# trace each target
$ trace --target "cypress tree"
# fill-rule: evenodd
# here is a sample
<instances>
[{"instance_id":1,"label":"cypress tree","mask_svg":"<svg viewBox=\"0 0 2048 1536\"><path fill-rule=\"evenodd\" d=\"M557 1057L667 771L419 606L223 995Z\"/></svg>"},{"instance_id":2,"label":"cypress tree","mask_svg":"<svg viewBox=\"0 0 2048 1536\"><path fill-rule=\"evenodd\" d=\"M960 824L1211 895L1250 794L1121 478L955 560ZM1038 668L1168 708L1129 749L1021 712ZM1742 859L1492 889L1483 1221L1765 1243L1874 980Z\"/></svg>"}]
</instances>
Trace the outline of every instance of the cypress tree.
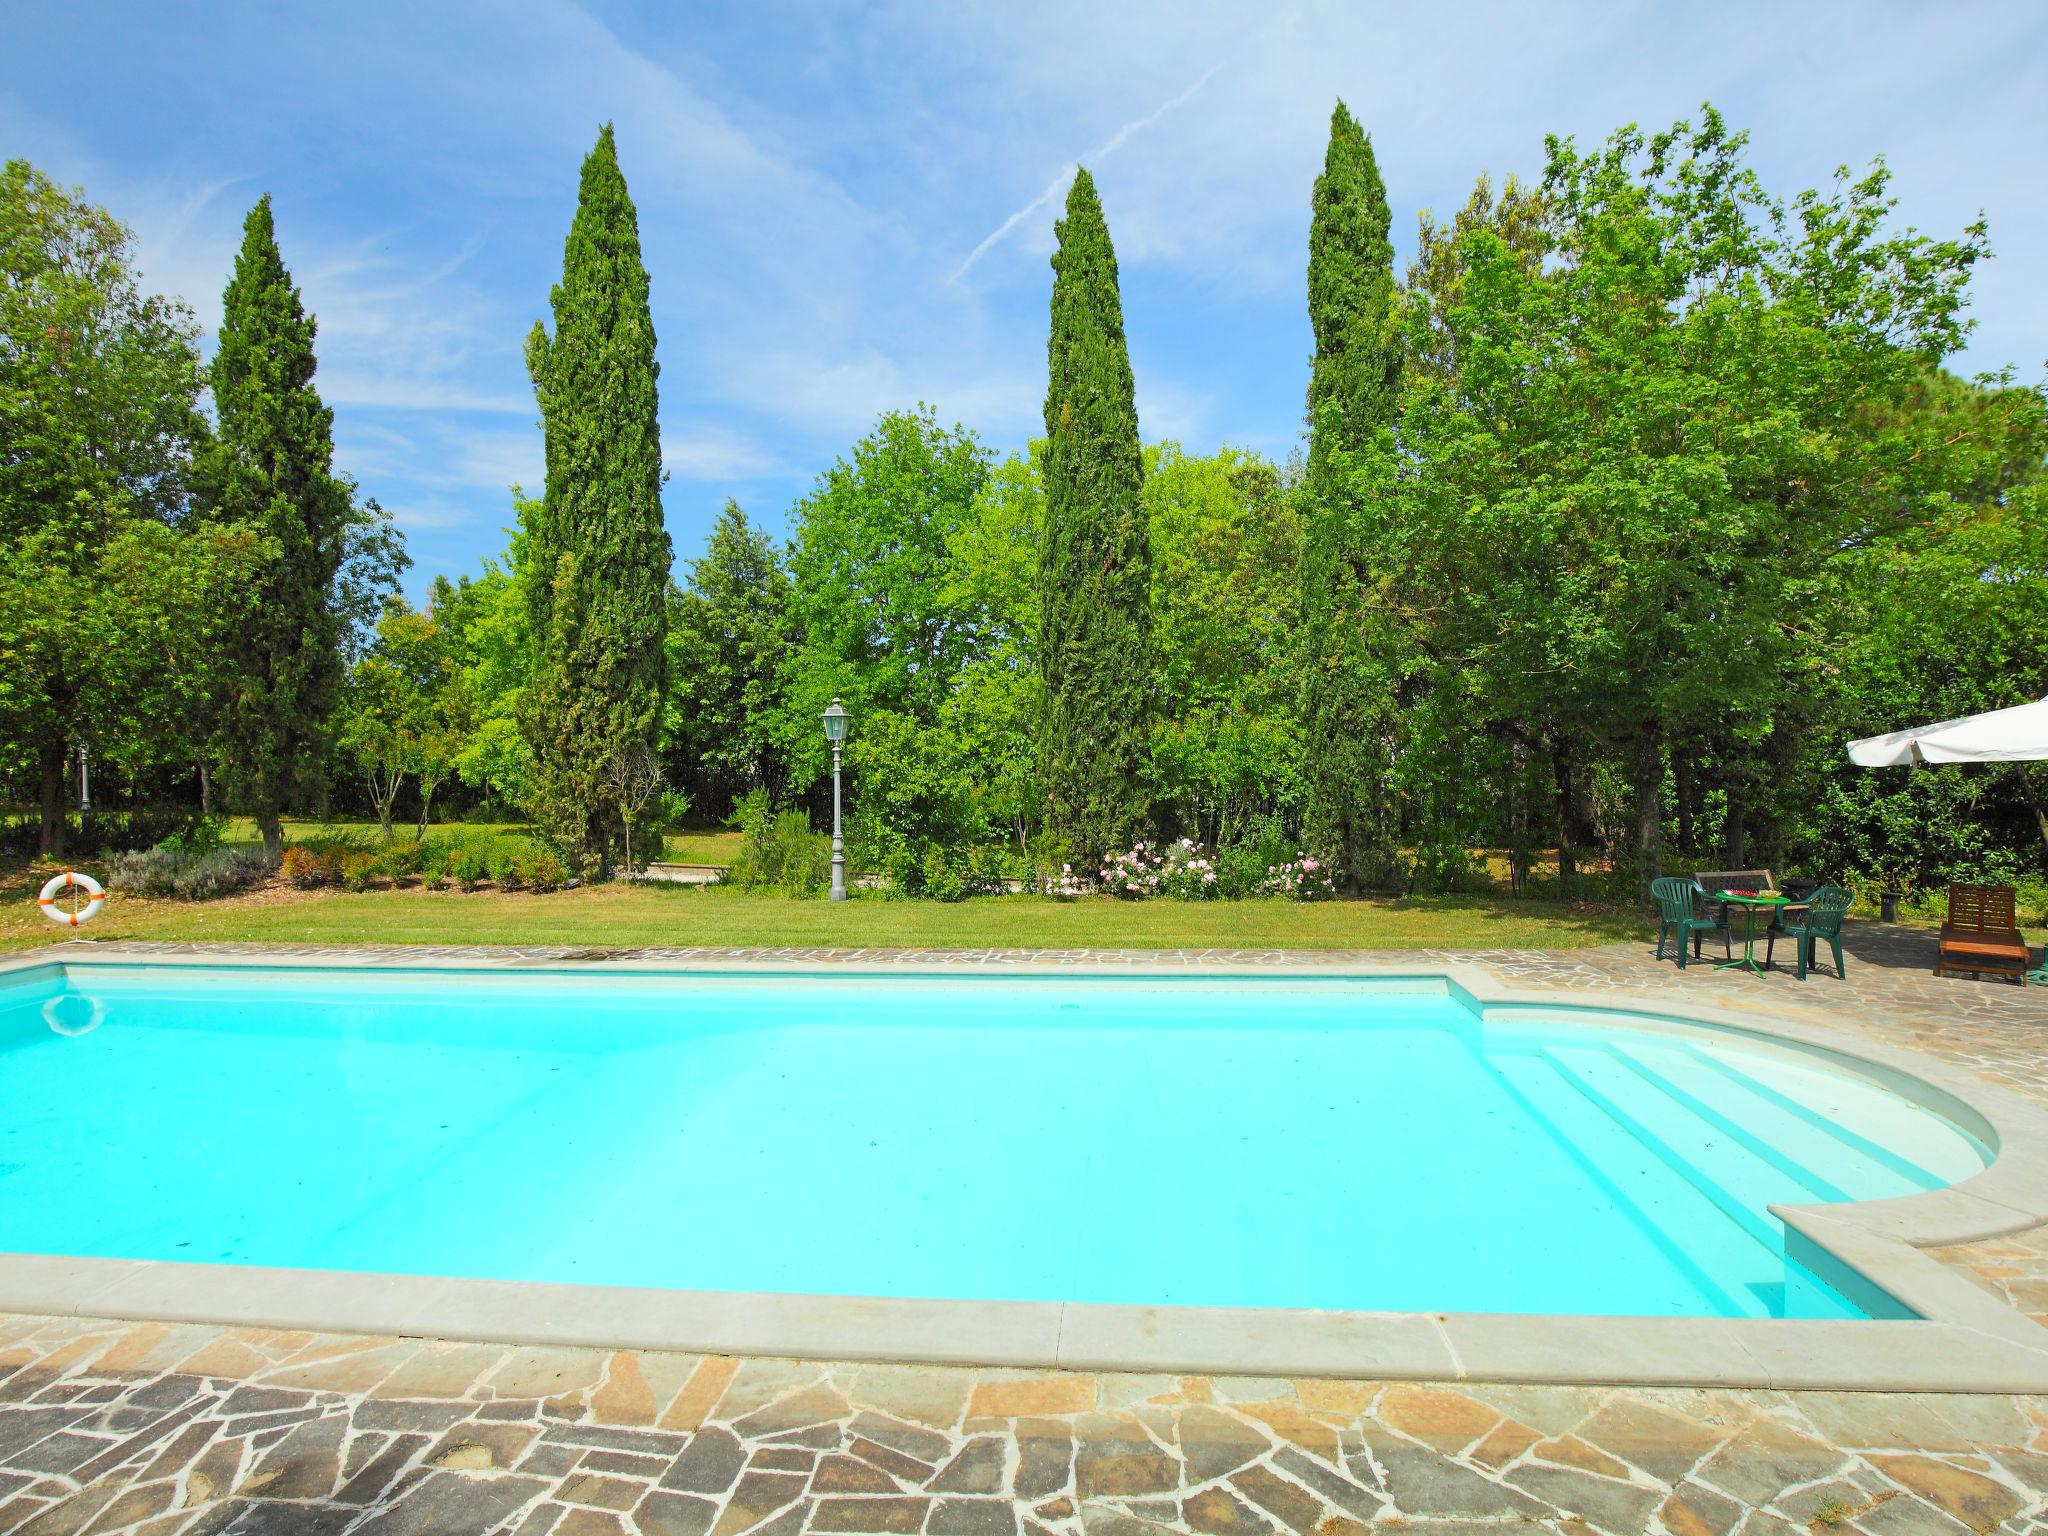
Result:
<instances>
[{"instance_id":1,"label":"cypress tree","mask_svg":"<svg viewBox=\"0 0 2048 1536\"><path fill-rule=\"evenodd\" d=\"M1039 558L1040 658L1045 693L1041 758L1049 828L1070 841L1079 860L1093 861L1127 847L1145 826L1148 802L1142 778L1150 700L1150 576L1147 526L1141 506L1142 458L1114 252L1092 178L1084 168L1075 177L1057 233L1051 303L1044 473L1045 511Z\"/></svg>"},{"instance_id":2,"label":"cypress tree","mask_svg":"<svg viewBox=\"0 0 2048 1536\"><path fill-rule=\"evenodd\" d=\"M1393 317L1394 295L1389 207L1370 141L1340 100L1333 112L1325 166L1313 189L1307 295L1315 346L1308 397L1311 437L1305 486L1302 570L1305 641L1303 684L1305 839L1311 851L1342 873L1353 891L1392 873L1394 831L1388 797L1388 750L1394 726L1393 681L1380 644L1371 596L1372 554L1362 533L1356 484L1362 461L1394 413L1402 357Z\"/></svg>"},{"instance_id":3,"label":"cypress tree","mask_svg":"<svg viewBox=\"0 0 2048 1536\"><path fill-rule=\"evenodd\" d=\"M320 789L330 721L342 675L342 623L336 586L353 509L351 487L333 473L332 415L314 388L316 329L278 249L269 195L251 209L224 303L218 347L209 375L220 427L201 478L209 516L255 529L271 541L275 552L259 573L225 687L215 736L217 764L229 796L252 811L270 853L281 848L281 812Z\"/></svg>"},{"instance_id":4,"label":"cypress tree","mask_svg":"<svg viewBox=\"0 0 2048 1536\"><path fill-rule=\"evenodd\" d=\"M605 787L619 764L652 756L667 690L666 599L672 552L662 513L656 346L634 206L618 163L612 127L606 123L582 167L578 206L566 241L562 281L552 289L553 335L537 322L527 344L527 360L544 424L546 493L527 515L529 571L526 592L536 662L521 721L534 758L529 812L590 871L607 868L624 829Z\"/></svg>"}]
</instances>

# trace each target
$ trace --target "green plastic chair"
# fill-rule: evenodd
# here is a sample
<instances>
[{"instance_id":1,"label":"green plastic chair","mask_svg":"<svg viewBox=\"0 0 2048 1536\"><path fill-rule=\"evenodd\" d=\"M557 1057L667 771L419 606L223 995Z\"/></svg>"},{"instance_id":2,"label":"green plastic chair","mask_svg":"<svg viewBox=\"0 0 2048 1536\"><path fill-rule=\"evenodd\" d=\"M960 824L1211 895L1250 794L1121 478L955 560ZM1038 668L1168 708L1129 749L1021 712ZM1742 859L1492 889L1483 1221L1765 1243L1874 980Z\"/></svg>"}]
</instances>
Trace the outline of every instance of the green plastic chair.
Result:
<instances>
[{"instance_id":1,"label":"green plastic chair","mask_svg":"<svg viewBox=\"0 0 2048 1536\"><path fill-rule=\"evenodd\" d=\"M1853 899L1851 892L1839 887L1821 886L1807 900L1807 909L1804 915L1787 912L1767 943L1767 966L1777 937L1780 933L1794 941L1796 956L1796 977L1804 979L1813 961L1817 941L1826 940L1831 948L1838 977L1845 976L1844 956L1840 934L1843 920Z\"/></svg>"},{"instance_id":2,"label":"green plastic chair","mask_svg":"<svg viewBox=\"0 0 2048 1536\"><path fill-rule=\"evenodd\" d=\"M1666 934L1675 932L1677 965L1683 969L1688 962L1687 939L1691 937L1696 951L1699 934L1716 930L1719 925L1714 918L1695 915L1695 897L1701 894L1696 882L1678 877L1665 877L1652 880L1651 891L1659 910L1659 927L1656 959L1662 961Z\"/></svg>"}]
</instances>

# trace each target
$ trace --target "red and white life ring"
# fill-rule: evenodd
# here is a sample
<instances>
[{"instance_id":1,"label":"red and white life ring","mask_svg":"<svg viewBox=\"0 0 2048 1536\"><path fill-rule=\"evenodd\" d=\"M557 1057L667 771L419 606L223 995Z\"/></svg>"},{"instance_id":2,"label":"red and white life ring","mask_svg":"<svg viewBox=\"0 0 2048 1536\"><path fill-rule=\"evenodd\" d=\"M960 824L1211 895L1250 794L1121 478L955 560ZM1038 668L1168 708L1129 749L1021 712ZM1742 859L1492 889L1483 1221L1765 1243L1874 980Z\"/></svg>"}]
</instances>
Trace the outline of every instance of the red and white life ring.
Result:
<instances>
[{"instance_id":1,"label":"red and white life ring","mask_svg":"<svg viewBox=\"0 0 2048 1536\"><path fill-rule=\"evenodd\" d=\"M92 876L75 871L66 871L52 877L42 888L38 901L45 916L57 923L75 927L89 921L100 912L104 903L104 890ZM89 898L81 908L74 897L70 911L59 908L57 897L67 889L84 891Z\"/></svg>"}]
</instances>

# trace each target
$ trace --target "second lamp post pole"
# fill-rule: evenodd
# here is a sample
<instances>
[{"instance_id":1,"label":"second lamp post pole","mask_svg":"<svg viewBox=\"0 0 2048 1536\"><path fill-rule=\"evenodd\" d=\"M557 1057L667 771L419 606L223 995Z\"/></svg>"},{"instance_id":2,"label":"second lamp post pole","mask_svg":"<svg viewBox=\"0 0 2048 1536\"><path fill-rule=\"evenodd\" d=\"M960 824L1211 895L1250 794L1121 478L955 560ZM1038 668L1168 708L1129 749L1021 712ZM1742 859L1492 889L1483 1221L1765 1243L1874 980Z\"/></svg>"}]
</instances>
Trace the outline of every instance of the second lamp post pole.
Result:
<instances>
[{"instance_id":1,"label":"second lamp post pole","mask_svg":"<svg viewBox=\"0 0 2048 1536\"><path fill-rule=\"evenodd\" d=\"M845 880L841 811L841 745L847 730L849 714L836 696L824 712L823 721L833 756L833 827L829 900L836 902L847 900Z\"/></svg>"}]
</instances>

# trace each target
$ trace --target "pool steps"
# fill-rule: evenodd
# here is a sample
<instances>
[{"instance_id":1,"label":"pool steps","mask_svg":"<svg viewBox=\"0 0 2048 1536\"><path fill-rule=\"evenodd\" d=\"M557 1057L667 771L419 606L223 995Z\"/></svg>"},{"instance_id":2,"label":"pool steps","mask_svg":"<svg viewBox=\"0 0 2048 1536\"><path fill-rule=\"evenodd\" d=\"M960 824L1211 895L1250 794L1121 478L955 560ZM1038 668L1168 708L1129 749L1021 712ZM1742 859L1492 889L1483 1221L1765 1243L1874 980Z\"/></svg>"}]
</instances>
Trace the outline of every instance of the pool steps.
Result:
<instances>
[{"instance_id":1,"label":"pool steps","mask_svg":"<svg viewBox=\"0 0 2048 1536\"><path fill-rule=\"evenodd\" d=\"M1770 1206L1846 1200L1843 1185L1868 1189L1875 1171L1904 1192L1940 1186L1938 1177L1705 1053L1686 1051L1656 1065L1619 1043L1571 1047L1492 1048L1503 1082L1562 1146L1587 1148L1596 1156L1576 1158L1666 1256L1713 1296L1740 1298L1730 1310L1755 1316L1777 1310L1750 1276L1788 1265L1784 1230ZM1650 1212L1704 1199L1726 1215L1763 1253L1728 1252L1728 1245L1680 1253L1664 1238L1667 1229L1714 1230L1659 1219ZM1819 1282L1802 1272L1790 1277L1800 1283Z\"/></svg>"}]
</instances>

